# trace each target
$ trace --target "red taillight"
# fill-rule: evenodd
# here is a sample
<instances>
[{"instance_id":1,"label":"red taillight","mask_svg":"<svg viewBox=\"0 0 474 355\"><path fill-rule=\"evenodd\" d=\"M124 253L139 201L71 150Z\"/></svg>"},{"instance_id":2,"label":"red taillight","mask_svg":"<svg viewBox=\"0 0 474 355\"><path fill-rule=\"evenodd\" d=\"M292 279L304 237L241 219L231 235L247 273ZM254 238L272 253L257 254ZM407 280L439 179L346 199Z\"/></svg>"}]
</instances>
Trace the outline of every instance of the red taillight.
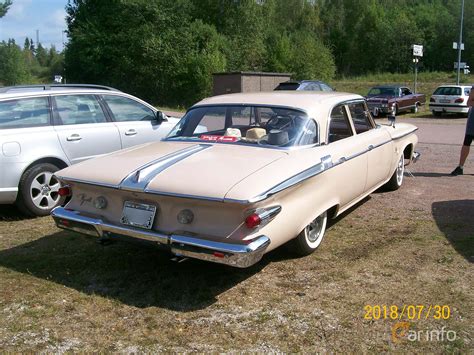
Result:
<instances>
[{"instance_id":1,"label":"red taillight","mask_svg":"<svg viewBox=\"0 0 474 355\"><path fill-rule=\"evenodd\" d=\"M459 98L454 101L456 103L463 103L464 102L464 98Z\"/></svg>"},{"instance_id":2,"label":"red taillight","mask_svg":"<svg viewBox=\"0 0 474 355\"><path fill-rule=\"evenodd\" d=\"M70 187L66 186L58 188L58 192L59 196L65 197L70 196L71 196L71 191Z\"/></svg>"},{"instance_id":3,"label":"red taillight","mask_svg":"<svg viewBox=\"0 0 474 355\"><path fill-rule=\"evenodd\" d=\"M250 214L252 215L247 216L246 220L245 218L245 223L248 228L254 228L258 226L261 222L261 219L259 215L255 213Z\"/></svg>"},{"instance_id":4,"label":"red taillight","mask_svg":"<svg viewBox=\"0 0 474 355\"><path fill-rule=\"evenodd\" d=\"M430 98L430 102L435 102L435 99L434 98Z\"/></svg>"},{"instance_id":5,"label":"red taillight","mask_svg":"<svg viewBox=\"0 0 474 355\"><path fill-rule=\"evenodd\" d=\"M217 251L213 253L214 256L220 258L224 258L225 256L225 254L221 252L217 252Z\"/></svg>"}]
</instances>

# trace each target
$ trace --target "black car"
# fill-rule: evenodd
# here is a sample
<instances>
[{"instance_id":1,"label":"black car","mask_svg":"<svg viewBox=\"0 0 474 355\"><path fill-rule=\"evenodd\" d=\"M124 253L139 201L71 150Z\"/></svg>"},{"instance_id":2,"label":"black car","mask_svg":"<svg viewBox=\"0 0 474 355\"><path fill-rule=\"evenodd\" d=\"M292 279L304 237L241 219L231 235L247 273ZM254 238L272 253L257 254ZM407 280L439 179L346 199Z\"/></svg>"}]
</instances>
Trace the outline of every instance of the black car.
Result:
<instances>
[{"instance_id":1,"label":"black car","mask_svg":"<svg viewBox=\"0 0 474 355\"><path fill-rule=\"evenodd\" d=\"M274 90L292 90L315 91L327 91L325 92L336 91L327 84L321 81L304 80L300 81L290 81L292 80L280 83Z\"/></svg>"}]
</instances>

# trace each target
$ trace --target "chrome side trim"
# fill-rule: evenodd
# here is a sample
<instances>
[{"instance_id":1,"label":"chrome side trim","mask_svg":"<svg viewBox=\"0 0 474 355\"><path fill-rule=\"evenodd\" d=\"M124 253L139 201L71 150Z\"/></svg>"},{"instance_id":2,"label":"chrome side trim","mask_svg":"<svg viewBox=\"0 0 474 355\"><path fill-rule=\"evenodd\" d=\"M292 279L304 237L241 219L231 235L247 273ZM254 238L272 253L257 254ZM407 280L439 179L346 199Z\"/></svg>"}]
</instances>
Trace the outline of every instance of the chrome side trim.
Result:
<instances>
[{"instance_id":1,"label":"chrome side trim","mask_svg":"<svg viewBox=\"0 0 474 355\"><path fill-rule=\"evenodd\" d=\"M392 137L392 140L396 140L402 138L411 134L418 130L418 127L415 127L415 128L408 132L398 136Z\"/></svg>"},{"instance_id":2,"label":"chrome side trim","mask_svg":"<svg viewBox=\"0 0 474 355\"><path fill-rule=\"evenodd\" d=\"M118 189L119 187L119 185L104 183L95 182L86 180L78 179L74 178L66 177L55 175L57 178L63 181L77 183L83 184L96 186L110 188Z\"/></svg>"},{"instance_id":3,"label":"chrome side trim","mask_svg":"<svg viewBox=\"0 0 474 355\"><path fill-rule=\"evenodd\" d=\"M332 159L330 155L321 158L321 162L293 176L272 188L261 194L255 197L248 200L248 203L253 203L261 201L273 195L297 184L305 180L320 174L320 173L333 167L334 165ZM224 199L225 202L227 199Z\"/></svg>"},{"instance_id":4,"label":"chrome side trim","mask_svg":"<svg viewBox=\"0 0 474 355\"><path fill-rule=\"evenodd\" d=\"M119 188L125 190L139 192L145 191L152 179L165 170L178 162L194 154L211 147L213 145L205 144L200 144L198 145L192 146L164 156L142 166L135 170L126 177L122 181L119 185Z\"/></svg>"},{"instance_id":5,"label":"chrome side trim","mask_svg":"<svg viewBox=\"0 0 474 355\"><path fill-rule=\"evenodd\" d=\"M151 230L140 229L126 226L122 226L109 223L99 218L88 217L79 213L78 211L68 210L62 207L58 207L53 210L51 214L57 226L62 229L69 230L98 237L117 238L121 236L131 237L136 239L150 241L169 247L171 252L179 256L191 257L197 259L219 263L242 268L248 267L258 262L262 257L271 242L267 236L261 235L250 241L243 241L239 243L233 243L219 242L200 238L197 236L188 236L176 234L169 235Z\"/></svg>"}]
</instances>

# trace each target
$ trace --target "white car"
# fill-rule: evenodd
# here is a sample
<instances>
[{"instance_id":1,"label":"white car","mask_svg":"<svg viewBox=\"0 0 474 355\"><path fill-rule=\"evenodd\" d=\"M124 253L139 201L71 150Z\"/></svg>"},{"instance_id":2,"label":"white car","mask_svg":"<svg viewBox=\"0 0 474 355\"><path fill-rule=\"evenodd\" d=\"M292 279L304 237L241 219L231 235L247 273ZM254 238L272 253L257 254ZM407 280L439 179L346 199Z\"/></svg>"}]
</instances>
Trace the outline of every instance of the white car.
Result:
<instances>
[{"instance_id":1,"label":"white car","mask_svg":"<svg viewBox=\"0 0 474 355\"><path fill-rule=\"evenodd\" d=\"M444 85L437 88L432 95L430 99L429 108L434 116L440 116L444 113L468 114L469 108L467 102L472 86L470 85Z\"/></svg>"},{"instance_id":2,"label":"white car","mask_svg":"<svg viewBox=\"0 0 474 355\"><path fill-rule=\"evenodd\" d=\"M74 84L70 85L53 85L37 85L9 87L0 88L0 204L16 204L27 215L47 215L60 201L58 180L53 175L56 171L81 161L140 144L157 141L166 136L179 120L168 117L149 104L135 97L111 88L102 86Z\"/></svg>"}]
</instances>

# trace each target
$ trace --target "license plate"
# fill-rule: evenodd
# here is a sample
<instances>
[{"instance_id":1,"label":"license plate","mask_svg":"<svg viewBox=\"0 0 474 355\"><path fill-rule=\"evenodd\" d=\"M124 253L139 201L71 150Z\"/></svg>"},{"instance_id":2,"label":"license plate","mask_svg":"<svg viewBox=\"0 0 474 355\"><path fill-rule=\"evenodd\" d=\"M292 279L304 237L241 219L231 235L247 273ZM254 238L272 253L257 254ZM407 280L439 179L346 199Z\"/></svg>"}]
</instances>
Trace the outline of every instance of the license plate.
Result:
<instances>
[{"instance_id":1,"label":"license plate","mask_svg":"<svg viewBox=\"0 0 474 355\"><path fill-rule=\"evenodd\" d=\"M121 223L127 225L147 229L151 229L153 224L154 219L156 212L156 206L145 204L126 201L124 205L123 211L121 219Z\"/></svg>"},{"instance_id":2,"label":"license plate","mask_svg":"<svg viewBox=\"0 0 474 355\"><path fill-rule=\"evenodd\" d=\"M439 102L442 103L450 103L450 100L442 99L440 99Z\"/></svg>"}]
</instances>

